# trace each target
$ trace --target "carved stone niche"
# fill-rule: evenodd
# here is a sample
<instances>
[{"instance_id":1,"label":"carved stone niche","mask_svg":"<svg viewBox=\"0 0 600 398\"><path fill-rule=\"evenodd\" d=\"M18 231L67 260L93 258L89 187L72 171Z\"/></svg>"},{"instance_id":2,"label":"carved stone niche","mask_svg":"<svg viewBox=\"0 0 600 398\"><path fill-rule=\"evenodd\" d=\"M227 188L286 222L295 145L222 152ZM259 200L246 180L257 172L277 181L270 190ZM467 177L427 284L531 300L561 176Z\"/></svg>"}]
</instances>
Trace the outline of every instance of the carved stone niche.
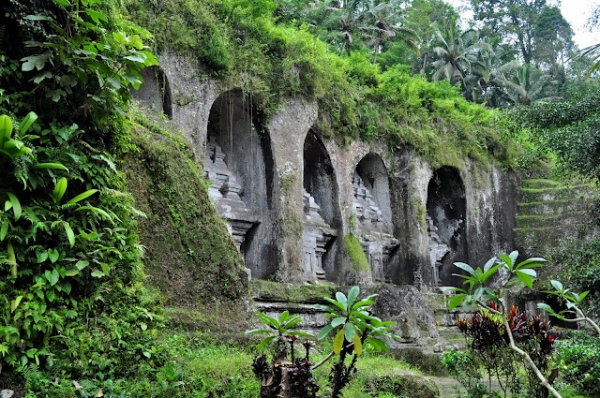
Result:
<instances>
[{"instance_id":1,"label":"carved stone niche","mask_svg":"<svg viewBox=\"0 0 600 398\"><path fill-rule=\"evenodd\" d=\"M227 220L228 229L233 237L239 251L246 237L248 231L255 225L259 223L257 215L250 209L249 209L241 198L242 190L235 177L228 168L225 159L225 155L221 148L216 142L212 136L206 146L205 169L205 179L212 183L209 187L209 195L214 202L219 214Z\"/></svg>"},{"instance_id":2,"label":"carved stone niche","mask_svg":"<svg viewBox=\"0 0 600 398\"><path fill-rule=\"evenodd\" d=\"M385 275L385 266L389 260L390 253L399 245L398 240L392 235L386 233L383 218L383 213L374 200L371 192L366 186L358 173L354 173L352 178L353 188L353 210L357 220L357 232L362 246L371 268L372 277L372 281L381 283L390 278ZM362 281L369 283L371 281Z\"/></svg>"},{"instance_id":3,"label":"carved stone niche","mask_svg":"<svg viewBox=\"0 0 600 398\"><path fill-rule=\"evenodd\" d=\"M324 220L320 214L320 208L312 197L305 189L303 194L304 210L304 226L303 237L304 259L303 280L313 282L326 279L325 272L323 266L323 257L327 251L327 246L334 237L337 236L337 231L329 226Z\"/></svg>"}]
</instances>

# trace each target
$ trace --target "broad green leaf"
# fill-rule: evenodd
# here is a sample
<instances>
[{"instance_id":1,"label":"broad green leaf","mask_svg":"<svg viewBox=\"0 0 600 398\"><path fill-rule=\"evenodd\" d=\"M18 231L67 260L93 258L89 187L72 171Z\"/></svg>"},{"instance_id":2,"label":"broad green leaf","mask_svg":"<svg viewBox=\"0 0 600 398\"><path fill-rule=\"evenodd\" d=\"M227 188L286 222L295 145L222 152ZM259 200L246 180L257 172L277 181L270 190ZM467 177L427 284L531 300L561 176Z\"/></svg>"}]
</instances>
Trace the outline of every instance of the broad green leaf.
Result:
<instances>
[{"instance_id":1,"label":"broad green leaf","mask_svg":"<svg viewBox=\"0 0 600 398\"><path fill-rule=\"evenodd\" d=\"M65 272L65 276L75 276L79 274L79 270L75 268L71 268L73 269L70 269Z\"/></svg>"},{"instance_id":2,"label":"broad green leaf","mask_svg":"<svg viewBox=\"0 0 600 398\"><path fill-rule=\"evenodd\" d=\"M4 221L0 229L0 241L3 241L7 235L8 232L8 228L10 224L8 220L9 219L5 220Z\"/></svg>"},{"instance_id":3,"label":"broad green leaf","mask_svg":"<svg viewBox=\"0 0 600 398\"><path fill-rule=\"evenodd\" d=\"M90 189L78 195L71 199L66 203L71 204L73 204L85 199L89 197L98 192L98 190L96 189Z\"/></svg>"},{"instance_id":4,"label":"broad green leaf","mask_svg":"<svg viewBox=\"0 0 600 398\"><path fill-rule=\"evenodd\" d=\"M498 256L503 262L506 266L512 273L513 270L513 266L514 264L511 258L508 256L504 254L499 254Z\"/></svg>"},{"instance_id":5,"label":"broad green leaf","mask_svg":"<svg viewBox=\"0 0 600 398\"><path fill-rule=\"evenodd\" d=\"M19 134L24 135L38 118L37 114L34 112L29 112L25 117L19 124Z\"/></svg>"},{"instance_id":6,"label":"broad green leaf","mask_svg":"<svg viewBox=\"0 0 600 398\"><path fill-rule=\"evenodd\" d=\"M512 264L515 264L517 260L519 253L519 252L515 250L509 254L509 256L512 262Z\"/></svg>"},{"instance_id":7,"label":"broad green leaf","mask_svg":"<svg viewBox=\"0 0 600 398\"><path fill-rule=\"evenodd\" d=\"M4 141L9 140L11 136L13 131L13 125L12 121L9 116L5 115L0 115L0 148L3 148L4 142Z\"/></svg>"},{"instance_id":8,"label":"broad green leaf","mask_svg":"<svg viewBox=\"0 0 600 398\"><path fill-rule=\"evenodd\" d=\"M484 283L491 277L500 269L504 266L501 264L499 264L489 269L482 275L481 279L481 283Z\"/></svg>"},{"instance_id":9,"label":"broad green leaf","mask_svg":"<svg viewBox=\"0 0 600 398\"><path fill-rule=\"evenodd\" d=\"M67 178L63 177L57 181L52 195L54 202L58 204L64 195L66 191L68 184Z\"/></svg>"},{"instance_id":10,"label":"broad green leaf","mask_svg":"<svg viewBox=\"0 0 600 398\"><path fill-rule=\"evenodd\" d=\"M589 291L586 291L582 292L579 296L577 301L578 303L579 304L583 303L582 302L589 293Z\"/></svg>"},{"instance_id":11,"label":"broad green leaf","mask_svg":"<svg viewBox=\"0 0 600 398\"><path fill-rule=\"evenodd\" d=\"M336 335L334 339L333 346L333 350L336 355L340 354L344 341L344 329L340 329Z\"/></svg>"},{"instance_id":12,"label":"broad green leaf","mask_svg":"<svg viewBox=\"0 0 600 398\"><path fill-rule=\"evenodd\" d=\"M529 268L537 268L542 267L546 264L542 264L548 261L543 258L529 258L517 264L516 269L518 269L522 268L526 266Z\"/></svg>"},{"instance_id":13,"label":"broad green leaf","mask_svg":"<svg viewBox=\"0 0 600 398\"><path fill-rule=\"evenodd\" d=\"M107 17L104 13L91 9L86 9L85 11L88 16L98 25L99 21L107 22Z\"/></svg>"},{"instance_id":14,"label":"broad green leaf","mask_svg":"<svg viewBox=\"0 0 600 398\"><path fill-rule=\"evenodd\" d=\"M95 269L91 274L92 277L99 278L104 277L105 275L102 271Z\"/></svg>"},{"instance_id":15,"label":"broad green leaf","mask_svg":"<svg viewBox=\"0 0 600 398\"><path fill-rule=\"evenodd\" d=\"M61 283L61 287L63 291L67 294L71 294L70 293L72 289L72 285L67 281L65 281Z\"/></svg>"},{"instance_id":16,"label":"broad green leaf","mask_svg":"<svg viewBox=\"0 0 600 398\"><path fill-rule=\"evenodd\" d=\"M57 261L60 255L59 251L56 249L48 249L48 255L51 262L54 263Z\"/></svg>"},{"instance_id":17,"label":"broad green leaf","mask_svg":"<svg viewBox=\"0 0 600 398\"><path fill-rule=\"evenodd\" d=\"M487 273L492 267L495 263L496 263L497 259L496 257L492 257L492 258L488 260L484 266L484 272Z\"/></svg>"},{"instance_id":18,"label":"broad green leaf","mask_svg":"<svg viewBox=\"0 0 600 398\"><path fill-rule=\"evenodd\" d=\"M323 297L324 300L327 301L333 305L338 308L343 312L347 311L346 310L346 309L342 303L329 297ZM330 312L331 312L331 309L326 310Z\"/></svg>"},{"instance_id":19,"label":"broad green leaf","mask_svg":"<svg viewBox=\"0 0 600 398\"><path fill-rule=\"evenodd\" d=\"M344 326L343 330L344 330L345 339L349 342L353 341L354 335L355 337L356 331L354 325L350 323L346 323Z\"/></svg>"},{"instance_id":20,"label":"broad green leaf","mask_svg":"<svg viewBox=\"0 0 600 398\"><path fill-rule=\"evenodd\" d=\"M462 304L465 300L467 296L466 294L459 294L452 297L448 300L448 308L451 312L453 310Z\"/></svg>"},{"instance_id":21,"label":"broad green leaf","mask_svg":"<svg viewBox=\"0 0 600 398\"><path fill-rule=\"evenodd\" d=\"M522 269L519 269L518 272L527 274L528 275L535 278L537 275L536 271L532 269L526 268Z\"/></svg>"},{"instance_id":22,"label":"broad green leaf","mask_svg":"<svg viewBox=\"0 0 600 398\"><path fill-rule=\"evenodd\" d=\"M335 296L336 296L336 300L342 305L344 311L347 311L348 307L347 306L348 302L346 296L341 292L337 292Z\"/></svg>"},{"instance_id":23,"label":"broad green leaf","mask_svg":"<svg viewBox=\"0 0 600 398\"><path fill-rule=\"evenodd\" d=\"M288 329L292 328L302 322L302 318L299 316L294 316L290 318L284 323L285 328Z\"/></svg>"},{"instance_id":24,"label":"broad green leaf","mask_svg":"<svg viewBox=\"0 0 600 398\"><path fill-rule=\"evenodd\" d=\"M546 311L552 314L556 312L547 304L545 303L538 303L536 307L542 310Z\"/></svg>"},{"instance_id":25,"label":"broad green leaf","mask_svg":"<svg viewBox=\"0 0 600 398\"><path fill-rule=\"evenodd\" d=\"M269 334L273 332L273 330L271 329L263 329L257 328L259 329L246 330L244 333L248 335L251 334Z\"/></svg>"},{"instance_id":26,"label":"broad green leaf","mask_svg":"<svg viewBox=\"0 0 600 398\"><path fill-rule=\"evenodd\" d=\"M65 221L62 223L64 228L69 242L71 247L73 247L75 243L75 236L73 231L68 222Z\"/></svg>"},{"instance_id":27,"label":"broad green leaf","mask_svg":"<svg viewBox=\"0 0 600 398\"><path fill-rule=\"evenodd\" d=\"M34 55L22 58L20 61L22 61L21 69L24 73L36 69L40 71L43 69L49 57L49 53Z\"/></svg>"},{"instance_id":28,"label":"broad green leaf","mask_svg":"<svg viewBox=\"0 0 600 398\"><path fill-rule=\"evenodd\" d=\"M531 276L527 273L523 272L525 270L519 270L515 272L516 276L529 288L531 289L533 286L533 281Z\"/></svg>"},{"instance_id":29,"label":"broad green leaf","mask_svg":"<svg viewBox=\"0 0 600 398\"><path fill-rule=\"evenodd\" d=\"M378 296L377 294L373 294L355 303L354 304L352 307L353 309L357 309L364 306L369 306L374 304L374 298Z\"/></svg>"},{"instance_id":30,"label":"broad green leaf","mask_svg":"<svg viewBox=\"0 0 600 398\"><path fill-rule=\"evenodd\" d=\"M321 340L335 328L330 324L328 324L328 325L322 328L319 333L317 337L317 340Z\"/></svg>"},{"instance_id":31,"label":"broad green leaf","mask_svg":"<svg viewBox=\"0 0 600 398\"><path fill-rule=\"evenodd\" d=\"M53 169L67 171L69 170L63 165L59 163L38 163L34 165L33 164L32 168L39 169Z\"/></svg>"},{"instance_id":32,"label":"broad green leaf","mask_svg":"<svg viewBox=\"0 0 600 398\"><path fill-rule=\"evenodd\" d=\"M554 288L560 293L562 293L564 290L563 284L560 282L556 280L551 280L551 283Z\"/></svg>"},{"instance_id":33,"label":"broad green leaf","mask_svg":"<svg viewBox=\"0 0 600 398\"><path fill-rule=\"evenodd\" d=\"M9 192L7 192L13 211L15 221L17 221L21 218L22 210L21 205L18 199L13 193Z\"/></svg>"},{"instance_id":34,"label":"broad green leaf","mask_svg":"<svg viewBox=\"0 0 600 398\"><path fill-rule=\"evenodd\" d=\"M9 253L8 259L10 263L16 263L16 258L15 254L14 249L11 242L9 242L7 243L7 247L8 255Z\"/></svg>"},{"instance_id":35,"label":"broad green leaf","mask_svg":"<svg viewBox=\"0 0 600 398\"><path fill-rule=\"evenodd\" d=\"M459 268L467 272L471 275L475 276L476 274L475 270L469 265L465 263L461 262L455 262L454 265Z\"/></svg>"},{"instance_id":36,"label":"broad green leaf","mask_svg":"<svg viewBox=\"0 0 600 398\"><path fill-rule=\"evenodd\" d=\"M480 299L484 292L484 288L480 286L475 291L472 298L473 301L477 301Z\"/></svg>"},{"instance_id":37,"label":"broad green leaf","mask_svg":"<svg viewBox=\"0 0 600 398\"><path fill-rule=\"evenodd\" d=\"M320 304L316 304L311 308L322 311L326 311L330 310L330 307L325 305Z\"/></svg>"},{"instance_id":38,"label":"broad green leaf","mask_svg":"<svg viewBox=\"0 0 600 398\"><path fill-rule=\"evenodd\" d=\"M289 318L289 311L285 310L279 317L279 323L282 324Z\"/></svg>"},{"instance_id":39,"label":"broad green leaf","mask_svg":"<svg viewBox=\"0 0 600 398\"><path fill-rule=\"evenodd\" d=\"M77 208L75 211L78 211L89 210L98 214L99 214L109 221L112 221L112 217L105 211L103 210L90 205L85 205Z\"/></svg>"},{"instance_id":40,"label":"broad green leaf","mask_svg":"<svg viewBox=\"0 0 600 398\"><path fill-rule=\"evenodd\" d=\"M280 324L278 320L265 314L261 312L256 312L256 316L263 320L263 324L270 325L271 325L278 329L280 328Z\"/></svg>"},{"instance_id":41,"label":"broad green leaf","mask_svg":"<svg viewBox=\"0 0 600 398\"><path fill-rule=\"evenodd\" d=\"M28 15L23 18L25 19L33 21L52 21L54 20L50 17L41 15Z\"/></svg>"},{"instance_id":42,"label":"broad green leaf","mask_svg":"<svg viewBox=\"0 0 600 398\"><path fill-rule=\"evenodd\" d=\"M51 286L54 286L59 280L60 276L57 270L55 269L54 269L51 271L47 270L45 273L46 278L47 278L50 283Z\"/></svg>"},{"instance_id":43,"label":"broad green leaf","mask_svg":"<svg viewBox=\"0 0 600 398\"><path fill-rule=\"evenodd\" d=\"M358 334L355 334L353 339L354 347L354 351L355 351L357 356L360 356L362 353L362 343L360 338Z\"/></svg>"},{"instance_id":44,"label":"broad green leaf","mask_svg":"<svg viewBox=\"0 0 600 398\"><path fill-rule=\"evenodd\" d=\"M23 296L19 295L21 296L17 296L11 303L11 313L13 313L18 307L20 303L23 298Z\"/></svg>"},{"instance_id":45,"label":"broad green leaf","mask_svg":"<svg viewBox=\"0 0 600 398\"><path fill-rule=\"evenodd\" d=\"M353 286L349 292L348 296L348 300L347 304L348 308L352 308L360 292L360 290L359 286Z\"/></svg>"},{"instance_id":46,"label":"broad green leaf","mask_svg":"<svg viewBox=\"0 0 600 398\"><path fill-rule=\"evenodd\" d=\"M85 260L80 260L75 264L75 268L76 268L81 271L82 270L89 265L89 262Z\"/></svg>"},{"instance_id":47,"label":"broad green leaf","mask_svg":"<svg viewBox=\"0 0 600 398\"><path fill-rule=\"evenodd\" d=\"M40 248L38 249L36 249L36 253L37 261L38 263L42 263L48 259L48 254L47 250Z\"/></svg>"},{"instance_id":48,"label":"broad green leaf","mask_svg":"<svg viewBox=\"0 0 600 398\"><path fill-rule=\"evenodd\" d=\"M111 266L107 263L101 262L100 265L104 274L104 275L108 276L110 273Z\"/></svg>"},{"instance_id":49,"label":"broad green leaf","mask_svg":"<svg viewBox=\"0 0 600 398\"><path fill-rule=\"evenodd\" d=\"M335 328L342 324L346 321L346 318L344 317L337 317L332 320L331 325L334 329Z\"/></svg>"}]
</instances>

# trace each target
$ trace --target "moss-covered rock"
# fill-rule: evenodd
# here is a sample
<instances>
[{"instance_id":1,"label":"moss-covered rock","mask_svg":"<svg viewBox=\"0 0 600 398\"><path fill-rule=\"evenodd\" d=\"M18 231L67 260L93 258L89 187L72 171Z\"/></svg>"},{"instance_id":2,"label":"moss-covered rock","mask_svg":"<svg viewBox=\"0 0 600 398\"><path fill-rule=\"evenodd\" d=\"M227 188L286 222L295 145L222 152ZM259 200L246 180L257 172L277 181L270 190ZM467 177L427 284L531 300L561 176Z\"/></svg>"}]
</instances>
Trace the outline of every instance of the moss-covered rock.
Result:
<instances>
[{"instance_id":1,"label":"moss-covered rock","mask_svg":"<svg viewBox=\"0 0 600 398\"><path fill-rule=\"evenodd\" d=\"M146 120L144 126L135 122L132 128L132 142L138 148L122 156L122 168L125 173L128 189L133 195L138 209L145 213L146 217L140 220L140 238L145 250L145 268L150 284L157 286L166 297L168 305L192 307L199 303L211 302L222 298L235 299L244 296L247 291L247 276L243 269L243 261L228 231L224 221L217 213L208 195L206 183L201 176L200 169L189 146L175 135Z\"/></svg>"},{"instance_id":2,"label":"moss-covered rock","mask_svg":"<svg viewBox=\"0 0 600 398\"><path fill-rule=\"evenodd\" d=\"M276 302L297 303L311 304L324 302L323 297L330 297L334 295L336 291L335 285L331 284L322 284L297 286L281 283L262 280L252 280L250 283L250 290L249 295L254 299L260 301Z\"/></svg>"},{"instance_id":3,"label":"moss-covered rock","mask_svg":"<svg viewBox=\"0 0 600 398\"><path fill-rule=\"evenodd\" d=\"M434 381L428 378L413 374L407 373L405 374L398 374L374 377L366 382L365 389L369 392L378 393L387 392L397 396L412 398L440 398L440 391Z\"/></svg>"}]
</instances>

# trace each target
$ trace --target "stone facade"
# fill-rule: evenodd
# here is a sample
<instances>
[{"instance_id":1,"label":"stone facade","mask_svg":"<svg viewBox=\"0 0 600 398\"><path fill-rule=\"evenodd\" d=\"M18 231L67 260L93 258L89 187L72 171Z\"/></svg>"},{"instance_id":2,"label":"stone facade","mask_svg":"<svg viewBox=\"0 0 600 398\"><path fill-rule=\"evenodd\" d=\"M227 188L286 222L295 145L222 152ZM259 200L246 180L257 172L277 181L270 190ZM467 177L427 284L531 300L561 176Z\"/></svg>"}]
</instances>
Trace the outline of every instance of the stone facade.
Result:
<instances>
[{"instance_id":1,"label":"stone facade","mask_svg":"<svg viewBox=\"0 0 600 398\"><path fill-rule=\"evenodd\" d=\"M344 147L322 137L314 127L318 112L316 104L290 97L266 125L249 99L238 88L223 88L215 81L199 75L187 59L167 53L161 59L160 73L147 74L143 89L133 95L151 108L165 112L187 135L204 167L205 177L211 184L209 191L220 214L224 217L253 277L278 281L315 283L325 280L343 284L357 283L366 284L388 282L398 285L412 285L421 290L431 290L442 284L453 283L450 262L459 261L480 265L497 252L513 250L518 177L465 160L463 165L434 169L407 147L391 153L383 143L353 142ZM358 237L372 270L369 275L356 273L344 246L344 236L351 233Z\"/></svg>"}]
</instances>

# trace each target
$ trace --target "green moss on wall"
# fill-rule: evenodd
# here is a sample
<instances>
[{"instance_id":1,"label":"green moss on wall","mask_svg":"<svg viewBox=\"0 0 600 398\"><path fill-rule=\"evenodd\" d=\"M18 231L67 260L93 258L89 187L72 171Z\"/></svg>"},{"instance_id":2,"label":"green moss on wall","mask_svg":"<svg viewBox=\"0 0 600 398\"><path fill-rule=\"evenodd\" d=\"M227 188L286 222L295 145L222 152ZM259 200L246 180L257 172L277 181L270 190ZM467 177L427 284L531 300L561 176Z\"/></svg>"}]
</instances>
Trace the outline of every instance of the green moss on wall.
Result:
<instances>
[{"instance_id":1,"label":"green moss on wall","mask_svg":"<svg viewBox=\"0 0 600 398\"><path fill-rule=\"evenodd\" d=\"M145 248L145 269L149 276L149 282L160 289L171 305L194 306L198 303L223 298L237 299L247 293L247 278L243 268L243 261L223 221L216 211L208 195L207 186L201 175L192 150L184 141L171 133L140 117L132 126L132 142L138 150L129 152L121 157L129 191L133 194L137 208L145 213L147 217L140 220L140 239Z\"/></svg>"},{"instance_id":2,"label":"green moss on wall","mask_svg":"<svg viewBox=\"0 0 600 398\"><path fill-rule=\"evenodd\" d=\"M344 237L344 239L346 250L350 258L352 264L356 272L368 271L369 272L371 271L369 263L367 258L363 250L359 240L351 232Z\"/></svg>"},{"instance_id":3,"label":"green moss on wall","mask_svg":"<svg viewBox=\"0 0 600 398\"><path fill-rule=\"evenodd\" d=\"M293 285L261 280L252 280L250 283L250 296L256 300L276 302L299 303L320 303L324 301L323 296L331 297L336 291L335 285L326 283L311 285L293 286Z\"/></svg>"}]
</instances>

